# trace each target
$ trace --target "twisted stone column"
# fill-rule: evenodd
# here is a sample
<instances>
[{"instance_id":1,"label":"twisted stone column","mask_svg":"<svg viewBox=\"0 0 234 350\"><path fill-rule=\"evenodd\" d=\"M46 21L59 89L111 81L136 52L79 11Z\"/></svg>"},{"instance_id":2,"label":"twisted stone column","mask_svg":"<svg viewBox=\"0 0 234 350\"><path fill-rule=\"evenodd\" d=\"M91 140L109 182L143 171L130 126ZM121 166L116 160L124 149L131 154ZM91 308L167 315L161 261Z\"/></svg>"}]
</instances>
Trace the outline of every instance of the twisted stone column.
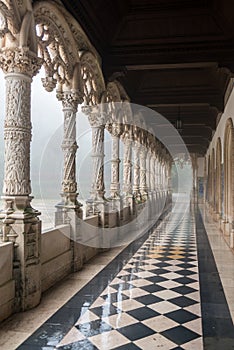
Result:
<instances>
[{"instance_id":1,"label":"twisted stone column","mask_svg":"<svg viewBox=\"0 0 234 350\"><path fill-rule=\"evenodd\" d=\"M155 191L155 155L153 151L151 149L150 165L150 186L151 192Z\"/></svg>"},{"instance_id":2,"label":"twisted stone column","mask_svg":"<svg viewBox=\"0 0 234 350\"><path fill-rule=\"evenodd\" d=\"M156 189L158 192L159 188L159 161L157 156L156 155L155 166L155 181Z\"/></svg>"},{"instance_id":3,"label":"twisted stone column","mask_svg":"<svg viewBox=\"0 0 234 350\"><path fill-rule=\"evenodd\" d=\"M132 156L132 140L128 138L126 138L123 140L124 146L124 155L123 174L123 192L125 196L132 195L132 160L131 162Z\"/></svg>"},{"instance_id":4,"label":"twisted stone column","mask_svg":"<svg viewBox=\"0 0 234 350\"><path fill-rule=\"evenodd\" d=\"M140 159L139 157L141 146L139 142L135 141L133 144L134 157L133 174L133 194L135 199L139 201L141 200L141 194L139 189L140 183Z\"/></svg>"},{"instance_id":5,"label":"twisted stone column","mask_svg":"<svg viewBox=\"0 0 234 350\"><path fill-rule=\"evenodd\" d=\"M148 193L147 190L147 182L146 177L147 169L146 171L147 165L147 150L145 146L143 144L140 149L140 187L139 185L141 197L144 200L148 199L147 198Z\"/></svg>"},{"instance_id":6,"label":"twisted stone column","mask_svg":"<svg viewBox=\"0 0 234 350\"><path fill-rule=\"evenodd\" d=\"M148 148L146 151L146 182L148 191L149 193L151 189L150 184L151 186L150 181L150 164L151 154Z\"/></svg>"},{"instance_id":7,"label":"twisted stone column","mask_svg":"<svg viewBox=\"0 0 234 350\"><path fill-rule=\"evenodd\" d=\"M99 211L104 213L105 209L105 203L106 201L104 196L105 192L104 179L104 132L105 128L106 120L105 114L100 111L98 106L85 106L81 109L88 117L89 122L92 130L92 181L91 186L90 197L87 201L87 215L97 214Z\"/></svg>"},{"instance_id":8,"label":"twisted stone column","mask_svg":"<svg viewBox=\"0 0 234 350\"><path fill-rule=\"evenodd\" d=\"M111 127L112 147L112 151L111 170L111 177L110 194L112 199L119 199L120 197L120 192L119 171L119 166L120 162L119 155L119 143L120 129L120 125L116 123L112 123L114 124Z\"/></svg>"},{"instance_id":9,"label":"twisted stone column","mask_svg":"<svg viewBox=\"0 0 234 350\"><path fill-rule=\"evenodd\" d=\"M57 98L62 102L64 117L64 132L63 139L62 148L64 155L63 172L62 191L61 195L62 197L62 201L61 206L66 206L71 207L82 206L77 201L78 192L77 194L76 169L76 152L78 148L76 140L76 116L78 104L82 102L81 96L78 91L72 90L63 92L57 91Z\"/></svg>"},{"instance_id":10,"label":"twisted stone column","mask_svg":"<svg viewBox=\"0 0 234 350\"><path fill-rule=\"evenodd\" d=\"M123 215L123 219L127 221L130 217L130 216L135 214L135 208L132 191L132 145L133 141L132 140L132 135L127 132L123 139L124 149L123 171L123 192L124 196Z\"/></svg>"}]
</instances>

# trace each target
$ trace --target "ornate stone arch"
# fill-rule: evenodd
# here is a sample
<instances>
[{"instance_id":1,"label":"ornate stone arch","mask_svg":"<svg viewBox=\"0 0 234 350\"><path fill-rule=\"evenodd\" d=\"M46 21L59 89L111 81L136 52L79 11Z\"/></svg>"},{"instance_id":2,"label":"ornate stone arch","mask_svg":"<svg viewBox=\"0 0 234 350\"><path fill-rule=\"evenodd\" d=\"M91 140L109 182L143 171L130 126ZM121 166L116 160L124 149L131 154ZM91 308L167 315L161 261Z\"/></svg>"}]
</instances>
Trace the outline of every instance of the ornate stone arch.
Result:
<instances>
[{"instance_id":1,"label":"ornate stone arch","mask_svg":"<svg viewBox=\"0 0 234 350\"><path fill-rule=\"evenodd\" d=\"M88 51L92 52L98 59L98 55L94 48L91 44L87 36L75 18L65 9L63 5L62 5L57 4L59 5L57 5L60 11L63 15L69 27L75 41L76 42L76 46L80 56L84 51Z\"/></svg>"},{"instance_id":2,"label":"ornate stone arch","mask_svg":"<svg viewBox=\"0 0 234 350\"><path fill-rule=\"evenodd\" d=\"M219 218L221 217L222 209L222 163L221 165L222 159L222 151L221 140L219 137L216 144L216 170L215 174L216 178L216 187L215 192L216 190L216 205L215 209L217 214L218 214Z\"/></svg>"},{"instance_id":3,"label":"ornate stone arch","mask_svg":"<svg viewBox=\"0 0 234 350\"><path fill-rule=\"evenodd\" d=\"M42 79L43 85L47 91L52 91L56 86L58 82L59 86L69 86L73 85L80 88L80 76L78 71L77 73L77 66L79 62L79 56L75 41L69 26L59 6L56 4L45 1L40 1L35 3L33 9L37 34L39 55L43 60L43 64L45 71L46 77ZM74 78L74 69L76 71L76 75Z\"/></svg>"},{"instance_id":4,"label":"ornate stone arch","mask_svg":"<svg viewBox=\"0 0 234 350\"><path fill-rule=\"evenodd\" d=\"M234 200L234 193L233 195L234 187L234 132L233 123L231 118L229 118L226 123L224 139L224 212L226 221L232 224L233 220ZM230 232L230 229L227 230Z\"/></svg>"},{"instance_id":5,"label":"ornate stone arch","mask_svg":"<svg viewBox=\"0 0 234 350\"><path fill-rule=\"evenodd\" d=\"M90 106L96 106L101 103L103 95L105 91L105 84L101 68L98 62L96 57L90 52L83 52L80 58L81 66L81 77L83 85L84 93L84 101L85 105Z\"/></svg>"}]
</instances>

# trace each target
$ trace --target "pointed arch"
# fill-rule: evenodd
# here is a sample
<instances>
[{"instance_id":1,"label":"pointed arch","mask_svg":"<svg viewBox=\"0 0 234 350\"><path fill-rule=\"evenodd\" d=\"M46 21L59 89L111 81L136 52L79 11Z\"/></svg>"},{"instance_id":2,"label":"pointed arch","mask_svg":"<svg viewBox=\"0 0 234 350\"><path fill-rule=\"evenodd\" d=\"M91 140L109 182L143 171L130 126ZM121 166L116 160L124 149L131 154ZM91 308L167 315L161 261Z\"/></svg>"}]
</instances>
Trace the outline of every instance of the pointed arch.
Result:
<instances>
[{"instance_id":1,"label":"pointed arch","mask_svg":"<svg viewBox=\"0 0 234 350\"><path fill-rule=\"evenodd\" d=\"M46 76L42 81L43 85L47 91L52 91L58 83L65 86L70 86L72 80L75 67L79 61L79 57L77 47L71 31L67 22L63 14L57 4L45 1L39 1L34 4L33 9L37 34L39 55L43 60L43 64Z\"/></svg>"}]
</instances>

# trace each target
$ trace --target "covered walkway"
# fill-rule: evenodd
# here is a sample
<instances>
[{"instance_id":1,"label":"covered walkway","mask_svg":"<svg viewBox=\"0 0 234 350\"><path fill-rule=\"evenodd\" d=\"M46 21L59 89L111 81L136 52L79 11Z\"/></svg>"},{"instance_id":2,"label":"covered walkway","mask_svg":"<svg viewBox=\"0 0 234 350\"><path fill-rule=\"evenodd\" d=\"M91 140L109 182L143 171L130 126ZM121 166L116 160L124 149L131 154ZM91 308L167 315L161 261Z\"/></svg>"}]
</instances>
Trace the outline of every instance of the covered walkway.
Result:
<instances>
[{"instance_id":1,"label":"covered walkway","mask_svg":"<svg viewBox=\"0 0 234 350\"><path fill-rule=\"evenodd\" d=\"M4 156L0 146L0 179L2 208L0 214L0 350L20 349L39 350L63 349L108 350L157 349L234 350L233 316L234 312L234 107L234 2L226 0L118 0L114 2L101 0L0 0L0 67L5 79L5 111L1 108L2 122L0 141L4 142ZM41 74L40 83L48 93L53 93L59 107L56 111L39 107L39 124L35 123L34 98L38 93L31 81ZM44 135L36 153L32 139L36 133L43 133L42 118L47 129L50 121L56 125L62 120L61 128L56 130L48 141ZM40 194L50 210L52 226L45 230L45 221L37 205ZM86 122L89 135L82 128ZM84 134L83 142L77 135ZM48 145L42 152L42 143ZM81 173L85 179L82 187Z\"/></svg>"}]
</instances>

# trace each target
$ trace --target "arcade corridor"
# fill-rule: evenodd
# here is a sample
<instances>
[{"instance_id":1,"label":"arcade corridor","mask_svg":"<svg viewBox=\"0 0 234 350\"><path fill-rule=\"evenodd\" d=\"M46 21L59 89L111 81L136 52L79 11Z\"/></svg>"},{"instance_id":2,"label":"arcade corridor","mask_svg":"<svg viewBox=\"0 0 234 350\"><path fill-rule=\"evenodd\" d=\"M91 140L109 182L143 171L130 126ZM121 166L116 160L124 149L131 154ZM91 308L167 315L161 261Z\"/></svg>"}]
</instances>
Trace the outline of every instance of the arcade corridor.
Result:
<instances>
[{"instance_id":1,"label":"arcade corridor","mask_svg":"<svg viewBox=\"0 0 234 350\"><path fill-rule=\"evenodd\" d=\"M234 62L234 1L226 0L0 0L0 67L5 89L1 86L0 121L0 185L1 191L0 226L0 350L112 350L155 350L234 350ZM46 226L45 211L49 212L50 226ZM37 84L48 94L44 100Z\"/></svg>"}]
</instances>

